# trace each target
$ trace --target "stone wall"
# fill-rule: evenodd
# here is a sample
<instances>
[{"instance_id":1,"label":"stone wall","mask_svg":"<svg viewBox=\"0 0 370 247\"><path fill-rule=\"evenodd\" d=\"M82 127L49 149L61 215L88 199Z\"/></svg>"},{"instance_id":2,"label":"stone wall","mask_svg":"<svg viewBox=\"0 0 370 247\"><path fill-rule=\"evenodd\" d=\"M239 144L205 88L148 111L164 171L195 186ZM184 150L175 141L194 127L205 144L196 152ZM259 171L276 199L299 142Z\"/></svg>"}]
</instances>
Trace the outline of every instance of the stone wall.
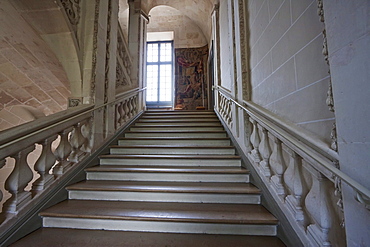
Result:
<instances>
[{"instance_id":1,"label":"stone wall","mask_svg":"<svg viewBox=\"0 0 370 247\"><path fill-rule=\"evenodd\" d=\"M9 0L2 0L0 7L0 130L15 126L30 120L29 116L25 117L19 113L19 107L14 108L14 106L27 106L46 115L52 114L63 110L67 108L67 100L70 95L69 84L66 74L57 58L48 46L19 14Z\"/></svg>"},{"instance_id":2,"label":"stone wall","mask_svg":"<svg viewBox=\"0 0 370 247\"><path fill-rule=\"evenodd\" d=\"M174 48L190 48L201 47L207 44L207 41L201 29L188 17L184 15L179 11L171 7L165 6L160 6L153 8L150 12L150 21L147 27L147 32L159 32L174 31Z\"/></svg>"},{"instance_id":3,"label":"stone wall","mask_svg":"<svg viewBox=\"0 0 370 247\"><path fill-rule=\"evenodd\" d=\"M322 54L323 44L323 39L322 35L323 25L320 21L317 12L317 2L313 0L290 1L286 0L249 0L248 4L250 35L251 100L284 118L314 133L326 142L330 143L330 134L335 115L329 111L325 101L330 78L328 73L329 69Z\"/></svg>"}]
</instances>

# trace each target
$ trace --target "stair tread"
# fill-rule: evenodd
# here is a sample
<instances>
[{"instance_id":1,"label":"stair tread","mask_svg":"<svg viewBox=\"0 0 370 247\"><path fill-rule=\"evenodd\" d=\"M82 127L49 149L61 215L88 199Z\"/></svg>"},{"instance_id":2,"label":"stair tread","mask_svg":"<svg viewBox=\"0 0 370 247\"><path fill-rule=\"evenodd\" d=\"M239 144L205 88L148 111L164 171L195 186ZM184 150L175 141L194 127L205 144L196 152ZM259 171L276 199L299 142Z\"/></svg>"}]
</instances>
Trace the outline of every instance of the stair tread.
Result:
<instances>
[{"instance_id":1,"label":"stair tread","mask_svg":"<svg viewBox=\"0 0 370 247\"><path fill-rule=\"evenodd\" d=\"M106 154L108 155L103 155L99 156L100 158L109 159L194 159L201 160L199 159L205 160L203 159L210 160L224 160L222 159L231 160L240 159L241 157L237 155L216 155L218 156L212 155L195 155L173 154L167 154L165 155L161 154L157 155L145 154L114 154Z\"/></svg>"},{"instance_id":2,"label":"stair tread","mask_svg":"<svg viewBox=\"0 0 370 247\"><path fill-rule=\"evenodd\" d=\"M226 133L226 131L224 130L190 130L190 131L186 129L180 130L147 130L143 129L145 130L130 130L125 132L125 134L132 133L185 133L189 134L196 133L213 133L211 134L218 133Z\"/></svg>"},{"instance_id":3,"label":"stair tread","mask_svg":"<svg viewBox=\"0 0 370 247\"><path fill-rule=\"evenodd\" d=\"M150 192L160 192L183 193L213 193L224 194L228 193L239 194L260 194L261 191L253 185L248 183L237 183L215 182L209 182L205 183L199 182L159 182L155 181L150 182L144 181L103 181L87 180L67 187L67 190L77 190L100 191L127 191Z\"/></svg>"},{"instance_id":4,"label":"stair tread","mask_svg":"<svg viewBox=\"0 0 370 247\"><path fill-rule=\"evenodd\" d=\"M156 140L195 140L193 141L200 140L210 140L208 141L217 140L230 140L230 138L228 137L207 137L203 138L189 137L124 137L119 139L120 140Z\"/></svg>"},{"instance_id":5,"label":"stair tread","mask_svg":"<svg viewBox=\"0 0 370 247\"><path fill-rule=\"evenodd\" d=\"M140 172L163 173L203 173L218 174L222 173L223 174L227 173L232 174L247 174L250 172L244 168L240 167L216 166L215 167L211 166L163 166L147 165L149 166L141 165L130 166L126 165L104 165L100 166L96 166L85 169L85 171L92 172Z\"/></svg>"},{"instance_id":6,"label":"stair tread","mask_svg":"<svg viewBox=\"0 0 370 247\"><path fill-rule=\"evenodd\" d=\"M93 219L128 220L172 221L181 222L215 223L232 224L254 224L269 225L278 223L277 219L261 205L245 204L222 204L206 203L152 202L147 202L105 201L95 201L92 203L88 200L66 200L40 213L41 216L46 217L86 218Z\"/></svg>"},{"instance_id":7,"label":"stair tread","mask_svg":"<svg viewBox=\"0 0 370 247\"><path fill-rule=\"evenodd\" d=\"M161 233L139 232L110 231L98 230L67 229L49 228L43 228L27 236L13 244L12 247L34 247L42 246L79 247L83 246L96 247L145 247L160 246L183 247L222 247L226 246L243 247L258 247L262 246L277 247L281 247L286 246L277 237L265 236L244 236L230 235L208 234L195 234Z\"/></svg>"},{"instance_id":8,"label":"stair tread","mask_svg":"<svg viewBox=\"0 0 370 247\"><path fill-rule=\"evenodd\" d=\"M133 148L142 148L161 149L161 148L168 149L235 149L235 147L233 146L179 146L181 145L174 146L158 145L135 145L125 146L117 145L113 145L109 147L112 148L122 148L126 149Z\"/></svg>"}]
</instances>

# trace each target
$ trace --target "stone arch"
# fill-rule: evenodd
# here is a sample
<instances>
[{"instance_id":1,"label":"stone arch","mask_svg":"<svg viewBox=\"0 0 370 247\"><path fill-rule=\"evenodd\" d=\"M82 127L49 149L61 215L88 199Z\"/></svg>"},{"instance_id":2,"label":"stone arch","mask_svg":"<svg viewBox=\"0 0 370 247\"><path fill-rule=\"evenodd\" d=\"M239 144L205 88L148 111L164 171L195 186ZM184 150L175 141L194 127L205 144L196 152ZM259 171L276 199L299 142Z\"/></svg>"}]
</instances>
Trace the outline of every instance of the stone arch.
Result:
<instances>
[{"instance_id":1,"label":"stone arch","mask_svg":"<svg viewBox=\"0 0 370 247\"><path fill-rule=\"evenodd\" d=\"M56 0L15 0L11 2L16 9L17 9L21 16L25 19L48 45L49 47L54 53L63 67L68 78L70 91L72 97L80 97L82 93L81 91L82 85L82 77L81 56L78 27L80 19L80 6L75 4L76 1Z\"/></svg>"}]
</instances>

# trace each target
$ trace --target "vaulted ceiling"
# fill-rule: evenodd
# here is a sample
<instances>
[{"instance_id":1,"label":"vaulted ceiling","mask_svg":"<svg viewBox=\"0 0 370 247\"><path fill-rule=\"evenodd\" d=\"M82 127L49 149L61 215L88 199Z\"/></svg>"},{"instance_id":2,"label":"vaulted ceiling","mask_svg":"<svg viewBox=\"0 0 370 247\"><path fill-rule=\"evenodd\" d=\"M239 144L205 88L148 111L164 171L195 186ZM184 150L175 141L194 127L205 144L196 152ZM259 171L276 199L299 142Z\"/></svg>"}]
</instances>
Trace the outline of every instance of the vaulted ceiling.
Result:
<instances>
[{"instance_id":1,"label":"vaulted ceiling","mask_svg":"<svg viewBox=\"0 0 370 247\"><path fill-rule=\"evenodd\" d=\"M209 40L211 32L211 13L213 9L215 1L216 3L219 0L142 0L142 9L150 15L150 10L158 6L168 6L172 7L176 9L189 18L202 30L205 37ZM127 0L120 0L120 14L119 12L120 19L126 19L128 14L128 7Z\"/></svg>"}]
</instances>

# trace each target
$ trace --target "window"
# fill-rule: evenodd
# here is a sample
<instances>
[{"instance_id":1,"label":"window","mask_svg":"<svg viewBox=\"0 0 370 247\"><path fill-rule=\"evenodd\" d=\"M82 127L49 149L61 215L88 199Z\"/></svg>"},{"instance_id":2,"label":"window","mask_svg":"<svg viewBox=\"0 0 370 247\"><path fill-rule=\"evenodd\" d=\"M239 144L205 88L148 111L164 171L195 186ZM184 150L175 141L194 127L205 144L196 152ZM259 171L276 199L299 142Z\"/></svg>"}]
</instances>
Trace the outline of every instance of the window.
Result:
<instances>
[{"instance_id":1,"label":"window","mask_svg":"<svg viewBox=\"0 0 370 247\"><path fill-rule=\"evenodd\" d=\"M147 42L147 94L146 99L147 105L166 106L172 106L173 90L173 41L162 41L160 42Z\"/></svg>"}]
</instances>

